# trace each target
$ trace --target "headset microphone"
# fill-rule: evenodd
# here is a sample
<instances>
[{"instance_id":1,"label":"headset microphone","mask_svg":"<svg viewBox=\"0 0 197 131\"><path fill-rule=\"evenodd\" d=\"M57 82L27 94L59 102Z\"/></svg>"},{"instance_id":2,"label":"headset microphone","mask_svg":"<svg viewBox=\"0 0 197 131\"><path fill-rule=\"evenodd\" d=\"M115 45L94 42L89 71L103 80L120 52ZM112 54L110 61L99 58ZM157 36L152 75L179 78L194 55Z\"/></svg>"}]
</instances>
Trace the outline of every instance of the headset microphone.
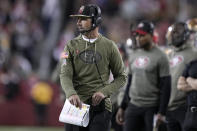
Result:
<instances>
[{"instance_id":1,"label":"headset microphone","mask_svg":"<svg viewBox=\"0 0 197 131\"><path fill-rule=\"evenodd\" d=\"M92 26L88 29L80 30L79 32L83 34L84 33L85 33L89 32L93 30Z\"/></svg>"}]
</instances>

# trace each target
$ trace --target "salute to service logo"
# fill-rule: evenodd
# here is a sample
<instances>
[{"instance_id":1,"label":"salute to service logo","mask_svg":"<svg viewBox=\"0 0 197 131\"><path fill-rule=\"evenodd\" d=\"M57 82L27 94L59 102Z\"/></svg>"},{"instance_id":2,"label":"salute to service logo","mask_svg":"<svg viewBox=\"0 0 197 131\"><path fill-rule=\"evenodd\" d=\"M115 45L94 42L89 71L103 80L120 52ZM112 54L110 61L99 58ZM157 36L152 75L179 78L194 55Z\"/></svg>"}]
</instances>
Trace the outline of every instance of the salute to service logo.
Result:
<instances>
[{"instance_id":1,"label":"salute to service logo","mask_svg":"<svg viewBox=\"0 0 197 131\"><path fill-rule=\"evenodd\" d=\"M177 66L178 65L184 61L184 60L183 56L179 55L174 57L170 60L170 66L173 67Z\"/></svg>"},{"instance_id":2,"label":"salute to service logo","mask_svg":"<svg viewBox=\"0 0 197 131\"><path fill-rule=\"evenodd\" d=\"M150 61L148 57L146 56L143 56L136 58L134 62L135 67L138 68L144 68L148 65Z\"/></svg>"}]
</instances>

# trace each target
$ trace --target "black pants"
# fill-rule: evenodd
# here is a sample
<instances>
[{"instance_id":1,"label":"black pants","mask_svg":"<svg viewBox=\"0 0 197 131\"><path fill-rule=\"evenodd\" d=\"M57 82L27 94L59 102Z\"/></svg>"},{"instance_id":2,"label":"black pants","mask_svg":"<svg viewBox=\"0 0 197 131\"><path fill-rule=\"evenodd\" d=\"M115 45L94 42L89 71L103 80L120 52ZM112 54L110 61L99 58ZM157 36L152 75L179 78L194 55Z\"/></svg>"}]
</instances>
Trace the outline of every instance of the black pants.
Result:
<instances>
[{"instance_id":1,"label":"black pants","mask_svg":"<svg viewBox=\"0 0 197 131\"><path fill-rule=\"evenodd\" d=\"M117 125L116 119L116 115L119 108L118 107L115 103L113 106L112 117L111 121L112 123L111 128L115 131L123 131L123 126L118 124Z\"/></svg>"},{"instance_id":2,"label":"black pants","mask_svg":"<svg viewBox=\"0 0 197 131\"><path fill-rule=\"evenodd\" d=\"M192 108L188 107L187 112L185 117L184 126L184 130L187 131L197 131L197 111L191 111L191 109Z\"/></svg>"},{"instance_id":3,"label":"black pants","mask_svg":"<svg viewBox=\"0 0 197 131\"><path fill-rule=\"evenodd\" d=\"M126 110L125 115L125 123L124 128L123 126L124 131L152 131L153 129L153 117L156 112L157 112L158 108L156 107L138 107L130 103L129 104Z\"/></svg>"},{"instance_id":4,"label":"black pants","mask_svg":"<svg viewBox=\"0 0 197 131\"><path fill-rule=\"evenodd\" d=\"M82 127L69 124L65 124L65 131L110 131L111 125L111 119L112 113L106 110L105 110L101 112L91 112L90 115L90 122L88 126L86 127Z\"/></svg>"},{"instance_id":5,"label":"black pants","mask_svg":"<svg viewBox=\"0 0 197 131\"><path fill-rule=\"evenodd\" d=\"M166 117L167 123L167 127L168 131L184 131L183 127L184 119L185 119L186 107L185 105L184 105L180 107L175 110L171 111L167 111Z\"/></svg>"}]
</instances>

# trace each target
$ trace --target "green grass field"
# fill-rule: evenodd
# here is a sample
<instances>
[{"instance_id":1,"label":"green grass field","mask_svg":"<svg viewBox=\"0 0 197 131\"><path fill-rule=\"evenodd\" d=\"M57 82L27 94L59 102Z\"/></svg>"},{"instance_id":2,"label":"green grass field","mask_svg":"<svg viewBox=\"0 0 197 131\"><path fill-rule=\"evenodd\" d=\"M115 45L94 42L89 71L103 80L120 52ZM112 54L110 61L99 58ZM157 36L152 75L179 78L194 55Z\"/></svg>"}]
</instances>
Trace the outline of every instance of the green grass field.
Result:
<instances>
[{"instance_id":1,"label":"green grass field","mask_svg":"<svg viewBox=\"0 0 197 131\"><path fill-rule=\"evenodd\" d=\"M38 127L24 126L0 126L0 131L64 131L64 128L62 127Z\"/></svg>"}]
</instances>

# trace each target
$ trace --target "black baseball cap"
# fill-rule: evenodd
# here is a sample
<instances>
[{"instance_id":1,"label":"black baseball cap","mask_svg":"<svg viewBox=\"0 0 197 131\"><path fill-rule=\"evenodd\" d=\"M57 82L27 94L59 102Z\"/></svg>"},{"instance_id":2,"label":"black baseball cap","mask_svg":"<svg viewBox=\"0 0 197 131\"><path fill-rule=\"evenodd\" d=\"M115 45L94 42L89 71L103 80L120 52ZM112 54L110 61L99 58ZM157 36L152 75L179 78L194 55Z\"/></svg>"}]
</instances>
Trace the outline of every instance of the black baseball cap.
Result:
<instances>
[{"instance_id":1,"label":"black baseball cap","mask_svg":"<svg viewBox=\"0 0 197 131\"><path fill-rule=\"evenodd\" d=\"M78 12L78 14L72 15L69 16L71 17L79 17L90 18L94 16L95 15L93 11L91 11L91 5L85 5L81 6Z\"/></svg>"},{"instance_id":2,"label":"black baseball cap","mask_svg":"<svg viewBox=\"0 0 197 131\"><path fill-rule=\"evenodd\" d=\"M153 35L154 28L154 24L151 22L147 21L143 21L138 24L136 29L135 32L142 35L146 35L147 33Z\"/></svg>"}]
</instances>

